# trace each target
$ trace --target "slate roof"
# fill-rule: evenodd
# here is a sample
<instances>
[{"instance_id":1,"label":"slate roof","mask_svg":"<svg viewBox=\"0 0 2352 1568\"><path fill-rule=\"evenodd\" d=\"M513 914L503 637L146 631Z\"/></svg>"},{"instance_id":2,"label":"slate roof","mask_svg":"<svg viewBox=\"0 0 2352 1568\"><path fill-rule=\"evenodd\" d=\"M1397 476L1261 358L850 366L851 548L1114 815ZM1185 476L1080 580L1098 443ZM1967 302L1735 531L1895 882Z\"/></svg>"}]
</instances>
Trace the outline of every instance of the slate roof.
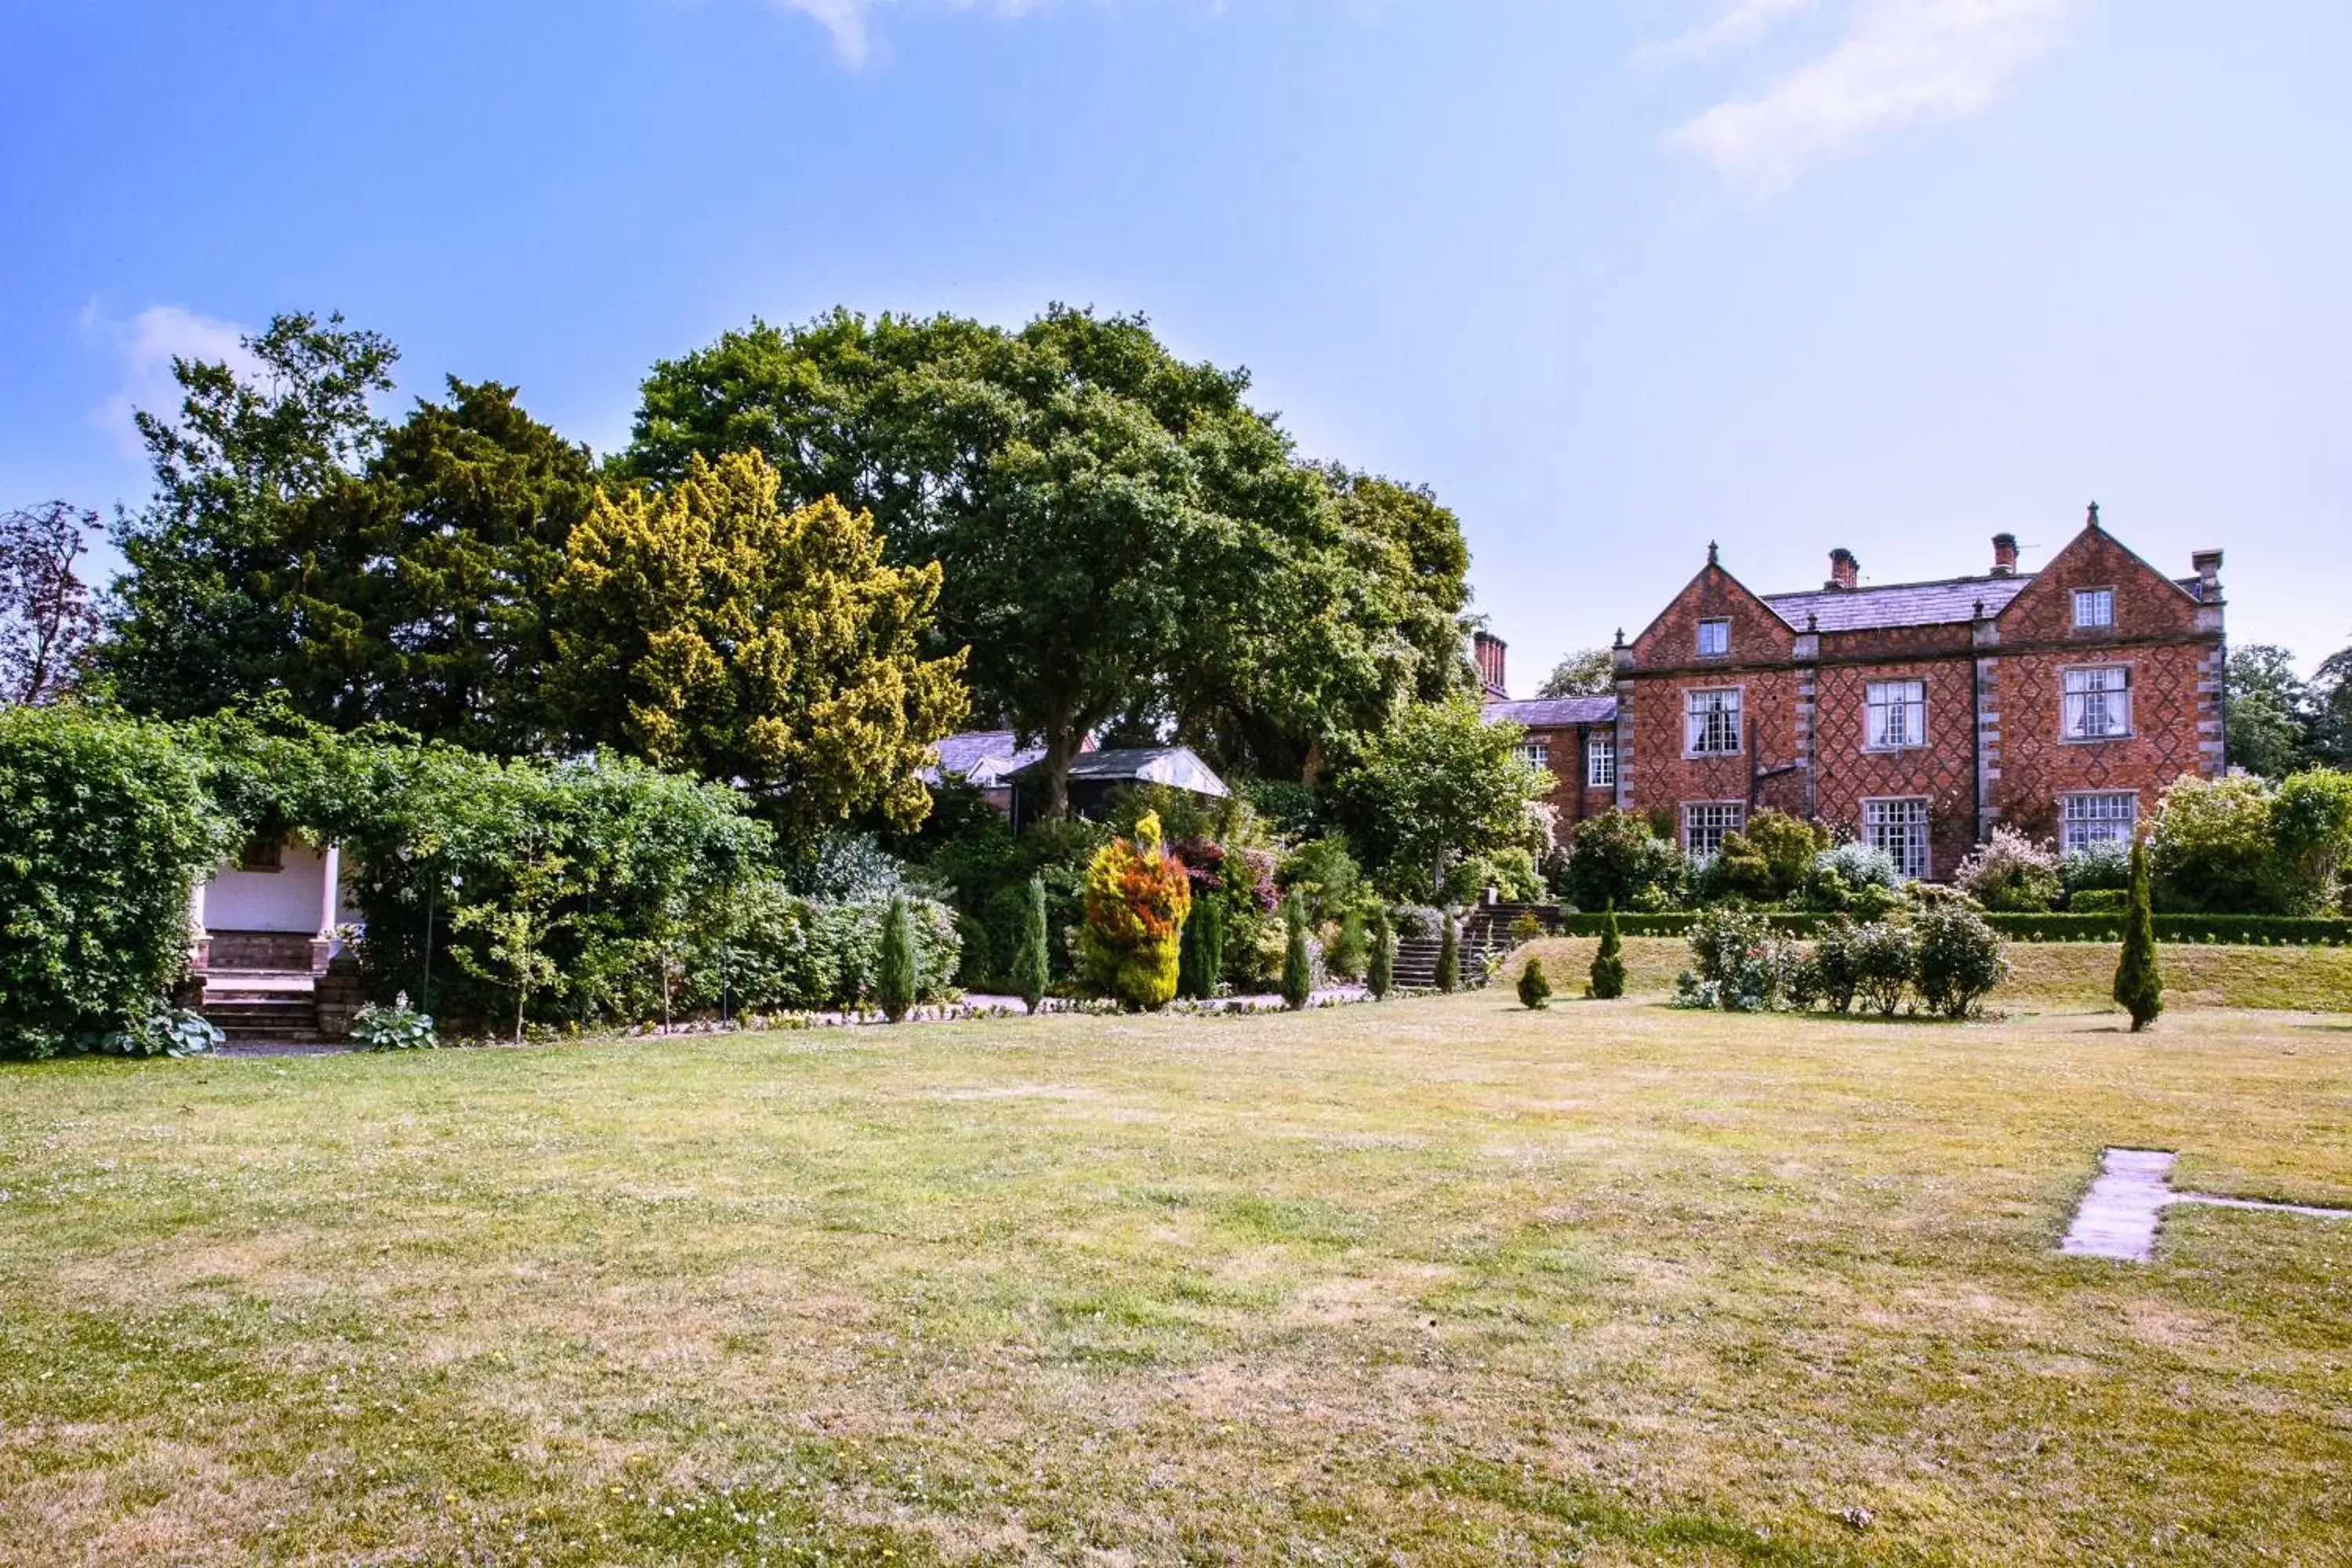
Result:
<instances>
[{"instance_id":1,"label":"slate roof","mask_svg":"<svg viewBox=\"0 0 2352 1568\"><path fill-rule=\"evenodd\" d=\"M1794 629L1802 633L1812 616L1820 632L1832 633L1908 626L1969 623L1981 601L1988 615L1997 616L2033 580L2031 574L2002 576L1975 576L1924 583L1762 595L1763 602Z\"/></svg>"},{"instance_id":2,"label":"slate roof","mask_svg":"<svg viewBox=\"0 0 2352 1568\"><path fill-rule=\"evenodd\" d=\"M1611 696L1542 700L1490 701L1484 706L1484 715L1489 722L1510 721L1533 730L1614 723L1617 711L1617 698Z\"/></svg>"},{"instance_id":3,"label":"slate roof","mask_svg":"<svg viewBox=\"0 0 2352 1568\"><path fill-rule=\"evenodd\" d=\"M1043 758L1043 747L1019 748L1015 732L1008 730L961 733L942 739L936 747L940 758L938 767L919 770L918 774L926 784L937 783L942 774L962 777L979 789L998 788L1010 774Z\"/></svg>"}]
</instances>

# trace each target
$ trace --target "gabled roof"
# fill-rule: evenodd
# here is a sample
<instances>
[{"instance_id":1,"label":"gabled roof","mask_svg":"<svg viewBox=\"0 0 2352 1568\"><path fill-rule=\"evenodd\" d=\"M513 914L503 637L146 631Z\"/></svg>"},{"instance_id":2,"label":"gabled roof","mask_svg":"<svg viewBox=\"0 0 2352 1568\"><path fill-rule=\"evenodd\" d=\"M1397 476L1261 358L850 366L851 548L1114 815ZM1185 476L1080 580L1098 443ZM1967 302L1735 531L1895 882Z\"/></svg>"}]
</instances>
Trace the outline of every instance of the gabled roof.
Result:
<instances>
[{"instance_id":1,"label":"gabled roof","mask_svg":"<svg viewBox=\"0 0 2352 1568\"><path fill-rule=\"evenodd\" d=\"M1214 798L1225 798L1231 794L1227 786L1190 747L1181 746L1103 750L1080 754L1072 761L1069 776L1071 784L1157 784ZM1016 771L1025 773L1032 771L1042 755Z\"/></svg>"},{"instance_id":2,"label":"gabled roof","mask_svg":"<svg viewBox=\"0 0 2352 1568\"><path fill-rule=\"evenodd\" d=\"M1016 732L1007 730L962 733L944 738L936 746L940 760L937 767L920 770L917 775L927 784L937 783L942 775L959 776L982 790L1000 786L1010 774L1043 758L1043 747L1019 748Z\"/></svg>"},{"instance_id":3,"label":"gabled roof","mask_svg":"<svg viewBox=\"0 0 2352 1568\"><path fill-rule=\"evenodd\" d=\"M1483 714L1489 722L1510 721L1534 730L1614 723L1618 700L1612 696L1491 701L1484 706Z\"/></svg>"},{"instance_id":4,"label":"gabled roof","mask_svg":"<svg viewBox=\"0 0 2352 1568\"><path fill-rule=\"evenodd\" d=\"M1922 583L1762 595L1766 605L1796 631L1811 629L1832 633L1919 626L1967 624L1975 618L1979 603L1987 616L1997 616L2034 579L2028 575L1973 576Z\"/></svg>"}]
</instances>

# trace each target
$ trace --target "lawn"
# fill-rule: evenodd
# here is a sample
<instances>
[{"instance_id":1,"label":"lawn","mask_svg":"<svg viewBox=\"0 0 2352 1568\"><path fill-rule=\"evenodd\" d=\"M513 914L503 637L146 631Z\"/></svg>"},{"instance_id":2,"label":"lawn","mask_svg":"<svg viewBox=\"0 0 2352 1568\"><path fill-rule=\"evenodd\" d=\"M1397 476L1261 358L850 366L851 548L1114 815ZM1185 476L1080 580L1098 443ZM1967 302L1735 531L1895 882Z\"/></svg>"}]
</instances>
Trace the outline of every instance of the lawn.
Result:
<instances>
[{"instance_id":1,"label":"lawn","mask_svg":"<svg viewBox=\"0 0 2352 1568\"><path fill-rule=\"evenodd\" d=\"M1691 1016L1637 1001L1520 1013L1494 994L1272 1018L1045 1021L372 1058L59 1064L0 1070L0 1563L2345 1563L2352 1531L2352 1223L2198 1208L2170 1214L2152 1268L2061 1258L2053 1250L2105 1144L2179 1148L2184 1184L2247 1195L2352 1204L2352 1019L2312 1014L2184 1011L2139 1038L2078 1002L1972 1026Z\"/></svg>"}]
</instances>

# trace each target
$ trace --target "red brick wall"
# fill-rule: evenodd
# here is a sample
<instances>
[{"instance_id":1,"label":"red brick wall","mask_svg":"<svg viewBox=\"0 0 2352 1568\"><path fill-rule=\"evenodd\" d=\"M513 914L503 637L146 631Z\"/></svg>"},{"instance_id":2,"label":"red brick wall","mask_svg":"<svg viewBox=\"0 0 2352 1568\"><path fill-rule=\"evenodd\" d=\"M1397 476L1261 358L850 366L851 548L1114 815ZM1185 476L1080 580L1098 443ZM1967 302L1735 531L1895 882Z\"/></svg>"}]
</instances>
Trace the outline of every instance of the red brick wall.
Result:
<instances>
[{"instance_id":1,"label":"red brick wall","mask_svg":"<svg viewBox=\"0 0 2352 1568\"><path fill-rule=\"evenodd\" d=\"M1930 875L1947 879L1976 842L1974 666L1969 658L1946 658L1922 662L1823 666L1817 673L1814 725L1815 815L1843 838L1860 836L1865 799L1924 796L1929 801ZM1919 680L1927 686L1927 747L1897 752L1866 751L1867 686L1877 680Z\"/></svg>"},{"instance_id":2,"label":"red brick wall","mask_svg":"<svg viewBox=\"0 0 2352 1568\"><path fill-rule=\"evenodd\" d=\"M2210 671L2213 649L2192 642L2004 656L1995 663L1989 708L1999 715L1998 769L1992 799L2005 821L2040 837L2055 835L2057 795L2074 790L2137 791L2143 817L2152 811L2165 785L2184 773L2212 771L2200 749L2198 688ZM2134 735L2109 741L2071 742L2063 739L2063 669L2085 663L2123 665L2132 668Z\"/></svg>"},{"instance_id":3,"label":"red brick wall","mask_svg":"<svg viewBox=\"0 0 2352 1568\"><path fill-rule=\"evenodd\" d=\"M1614 791L1611 788L1590 789L1580 726L1532 727L1528 730L1528 741L1548 745L1549 765L1556 783L1549 800L1557 812L1561 832L1581 820L1603 813L1614 805ZM1605 725L1602 732L1613 734Z\"/></svg>"}]
</instances>

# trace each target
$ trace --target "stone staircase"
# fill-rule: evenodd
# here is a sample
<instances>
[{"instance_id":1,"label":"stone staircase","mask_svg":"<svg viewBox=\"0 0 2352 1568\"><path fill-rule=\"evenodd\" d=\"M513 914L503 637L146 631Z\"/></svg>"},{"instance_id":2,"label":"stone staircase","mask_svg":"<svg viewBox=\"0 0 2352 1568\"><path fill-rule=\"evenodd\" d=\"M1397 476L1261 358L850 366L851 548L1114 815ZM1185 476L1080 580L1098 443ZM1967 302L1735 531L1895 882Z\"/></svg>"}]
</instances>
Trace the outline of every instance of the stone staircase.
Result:
<instances>
[{"instance_id":1,"label":"stone staircase","mask_svg":"<svg viewBox=\"0 0 2352 1568\"><path fill-rule=\"evenodd\" d=\"M317 980L305 971L215 969L206 973L201 1015L223 1031L231 1046L299 1046L323 1044L330 1038L320 1026Z\"/></svg>"},{"instance_id":2,"label":"stone staircase","mask_svg":"<svg viewBox=\"0 0 2352 1568\"><path fill-rule=\"evenodd\" d=\"M1489 957L1507 953L1516 944L1509 931L1522 914L1531 916L1547 933L1558 933L1564 915L1558 906L1500 902L1475 906L1460 918L1460 973L1465 989L1474 989L1485 984L1486 966ZM1394 968L1395 984L1405 989L1433 989L1442 945L1442 934L1433 933L1427 936L1399 941Z\"/></svg>"}]
</instances>

